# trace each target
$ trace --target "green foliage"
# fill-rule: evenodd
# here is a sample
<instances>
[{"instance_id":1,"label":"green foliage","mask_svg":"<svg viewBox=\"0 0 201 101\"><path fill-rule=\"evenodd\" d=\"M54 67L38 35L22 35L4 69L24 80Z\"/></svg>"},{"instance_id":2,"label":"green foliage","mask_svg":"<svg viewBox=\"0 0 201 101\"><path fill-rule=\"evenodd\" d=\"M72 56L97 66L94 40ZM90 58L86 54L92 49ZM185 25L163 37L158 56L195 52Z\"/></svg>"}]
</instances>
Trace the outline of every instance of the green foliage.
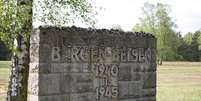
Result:
<instances>
[{"instance_id":1,"label":"green foliage","mask_svg":"<svg viewBox=\"0 0 201 101\"><path fill-rule=\"evenodd\" d=\"M200 39L199 39L201 35L200 31L196 31L195 33L190 33L190 32L185 35L182 42L181 46L178 47L178 55L179 53L180 57L181 55L183 60L192 61L200 61L201 59L201 52L200 48L199 48L201 44L200 43Z\"/></svg>"},{"instance_id":2,"label":"green foliage","mask_svg":"<svg viewBox=\"0 0 201 101\"><path fill-rule=\"evenodd\" d=\"M199 45L199 49L201 52L201 35L200 35L197 40L197 42Z\"/></svg>"},{"instance_id":3,"label":"green foliage","mask_svg":"<svg viewBox=\"0 0 201 101\"><path fill-rule=\"evenodd\" d=\"M198 44L199 49L201 52L201 31L199 30L195 32L192 38L193 42Z\"/></svg>"},{"instance_id":4,"label":"green foliage","mask_svg":"<svg viewBox=\"0 0 201 101\"><path fill-rule=\"evenodd\" d=\"M86 24L90 25L94 25L95 24L94 19L93 19L96 12L93 11L94 9L90 2L87 1L89 0L35 0L34 5L35 3L34 8L35 12L33 13L34 15L34 20L38 20L43 22L44 23L50 25L59 26L63 26L69 23L73 23L76 21L80 20Z\"/></svg>"},{"instance_id":5,"label":"green foliage","mask_svg":"<svg viewBox=\"0 0 201 101\"><path fill-rule=\"evenodd\" d=\"M142 12L143 12L142 16L139 18L140 22L135 25L133 29L135 31L142 31L152 33L156 36L157 40L157 43L158 57L163 59L164 60L175 60L177 57L177 48L179 45L179 38L177 34L174 30L176 28L176 24L173 22L171 17L169 17L169 14L170 10L169 6L165 4L157 3L156 5L148 3L145 3L143 9L142 7Z\"/></svg>"},{"instance_id":6,"label":"green foliage","mask_svg":"<svg viewBox=\"0 0 201 101\"><path fill-rule=\"evenodd\" d=\"M93 7L89 1L85 0L34 0L34 3L33 0L0 0L0 39L5 42L7 46L11 49L13 49L13 42L14 38L18 38L20 34L23 37L27 43L28 44L29 43L29 39L32 28L32 18L34 22L35 21L39 20L39 21L49 25L60 26L64 26L68 23L72 23L77 20L81 20L85 23L92 25L96 22L92 19L95 14L95 12L93 12ZM34 9L35 12L32 12L32 8Z\"/></svg>"},{"instance_id":7,"label":"green foliage","mask_svg":"<svg viewBox=\"0 0 201 101\"><path fill-rule=\"evenodd\" d=\"M4 1L6 0L0 0L0 23L0 39L5 42L7 46L11 49L13 49L13 42L14 38L16 38L20 35L22 35L25 39L27 43L29 40L29 36L32 29L32 0L24 0L26 1L20 0L22 1L18 2L15 0Z\"/></svg>"},{"instance_id":8,"label":"green foliage","mask_svg":"<svg viewBox=\"0 0 201 101\"><path fill-rule=\"evenodd\" d=\"M196 44L191 44L183 43L180 47L179 45L178 52L178 53L181 57L182 55L182 59L184 60L191 61L199 61L199 53L198 48Z\"/></svg>"},{"instance_id":9,"label":"green foliage","mask_svg":"<svg viewBox=\"0 0 201 101\"><path fill-rule=\"evenodd\" d=\"M184 36L184 42L185 42L190 45L193 41L192 37L193 39L193 33L189 32Z\"/></svg>"},{"instance_id":10,"label":"green foliage","mask_svg":"<svg viewBox=\"0 0 201 101\"><path fill-rule=\"evenodd\" d=\"M156 13L156 5L150 4L151 3L146 3L145 3L143 8L142 6L142 15L139 19L140 22L135 25L133 29L135 31L142 31L151 33L155 33L156 29L156 15L155 17Z\"/></svg>"}]
</instances>

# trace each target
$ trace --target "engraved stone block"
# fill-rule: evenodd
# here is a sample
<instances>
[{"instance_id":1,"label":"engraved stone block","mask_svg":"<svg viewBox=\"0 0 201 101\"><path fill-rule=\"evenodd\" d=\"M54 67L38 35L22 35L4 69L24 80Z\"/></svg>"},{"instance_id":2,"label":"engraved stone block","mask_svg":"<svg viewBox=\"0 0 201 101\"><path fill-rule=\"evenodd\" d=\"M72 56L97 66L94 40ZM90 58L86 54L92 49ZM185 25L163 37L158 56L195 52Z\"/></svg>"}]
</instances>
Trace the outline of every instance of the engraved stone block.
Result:
<instances>
[{"instance_id":1,"label":"engraved stone block","mask_svg":"<svg viewBox=\"0 0 201 101\"><path fill-rule=\"evenodd\" d=\"M31 36L30 55L31 60L29 74L30 72L28 87L29 85L28 94L28 101L155 101L156 91L156 40L152 35L140 32L126 32L115 30L97 29L88 29L73 27L50 27L46 26L34 30Z\"/></svg>"}]
</instances>

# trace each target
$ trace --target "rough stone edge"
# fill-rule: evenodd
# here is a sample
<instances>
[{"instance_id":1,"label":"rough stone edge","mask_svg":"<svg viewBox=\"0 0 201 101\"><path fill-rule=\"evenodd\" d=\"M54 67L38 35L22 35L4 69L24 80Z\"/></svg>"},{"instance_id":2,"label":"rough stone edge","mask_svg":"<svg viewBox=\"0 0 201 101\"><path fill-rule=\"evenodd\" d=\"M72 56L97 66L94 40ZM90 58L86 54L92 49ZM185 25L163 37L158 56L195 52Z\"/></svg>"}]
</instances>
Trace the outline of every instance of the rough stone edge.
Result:
<instances>
[{"instance_id":1,"label":"rough stone edge","mask_svg":"<svg viewBox=\"0 0 201 101\"><path fill-rule=\"evenodd\" d=\"M34 28L33 31L33 32L39 30L62 30L70 32L83 32L94 33L98 32L96 33L102 33L115 34L119 33L120 35L123 34L121 35L126 34L131 34L136 36L137 37L141 37L139 36L144 37L150 37L156 39L154 35L152 33L140 32L133 32L129 31L125 32L120 30L112 29L108 30L110 29L103 29L87 28L83 28L74 26L68 27L63 27L51 26L47 26L43 25L45 26L39 26L38 28Z\"/></svg>"}]
</instances>

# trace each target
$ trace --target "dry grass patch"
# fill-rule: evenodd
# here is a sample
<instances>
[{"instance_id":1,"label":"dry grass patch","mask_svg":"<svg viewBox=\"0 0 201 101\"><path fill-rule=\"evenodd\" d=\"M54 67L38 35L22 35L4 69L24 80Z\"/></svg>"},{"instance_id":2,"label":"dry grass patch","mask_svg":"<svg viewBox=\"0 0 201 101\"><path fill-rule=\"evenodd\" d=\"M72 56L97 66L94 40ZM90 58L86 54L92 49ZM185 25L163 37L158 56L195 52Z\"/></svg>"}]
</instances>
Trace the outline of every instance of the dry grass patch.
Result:
<instances>
[{"instance_id":1,"label":"dry grass patch","mask_svg":"<svg viewBox=\"0 0 201 101\"><path fill-rule=\"evenodd\" d=\"M160 66L158 66L157 77L157 101L201 101L201 63L199 62L190 63L186 62L165 62L164 65Z\"/></svg>"}]
</instances>

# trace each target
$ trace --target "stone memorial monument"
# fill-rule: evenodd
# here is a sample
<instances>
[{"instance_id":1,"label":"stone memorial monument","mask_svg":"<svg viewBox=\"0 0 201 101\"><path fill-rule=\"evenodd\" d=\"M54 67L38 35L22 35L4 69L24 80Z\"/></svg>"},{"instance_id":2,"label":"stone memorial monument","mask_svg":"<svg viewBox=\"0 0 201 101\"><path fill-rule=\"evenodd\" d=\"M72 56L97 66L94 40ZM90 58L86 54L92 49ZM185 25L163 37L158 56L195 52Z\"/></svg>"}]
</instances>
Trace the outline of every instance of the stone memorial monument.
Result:
<instances>
[{"instance_id":1,"label":"stone memorial monument","mask_svg":"<svg viewBox=\"0 0 201 101\"><path fill-rule=\"evenodd\" d=\"M61 28L44 26L35 29L31 35L30 50L30 65L28 85L28 101L156 101L156 40L153 35L141 32L125 32L116 30L96 29L88 29L73 27L65 27Z\"/></svg>"}]
</instances>

